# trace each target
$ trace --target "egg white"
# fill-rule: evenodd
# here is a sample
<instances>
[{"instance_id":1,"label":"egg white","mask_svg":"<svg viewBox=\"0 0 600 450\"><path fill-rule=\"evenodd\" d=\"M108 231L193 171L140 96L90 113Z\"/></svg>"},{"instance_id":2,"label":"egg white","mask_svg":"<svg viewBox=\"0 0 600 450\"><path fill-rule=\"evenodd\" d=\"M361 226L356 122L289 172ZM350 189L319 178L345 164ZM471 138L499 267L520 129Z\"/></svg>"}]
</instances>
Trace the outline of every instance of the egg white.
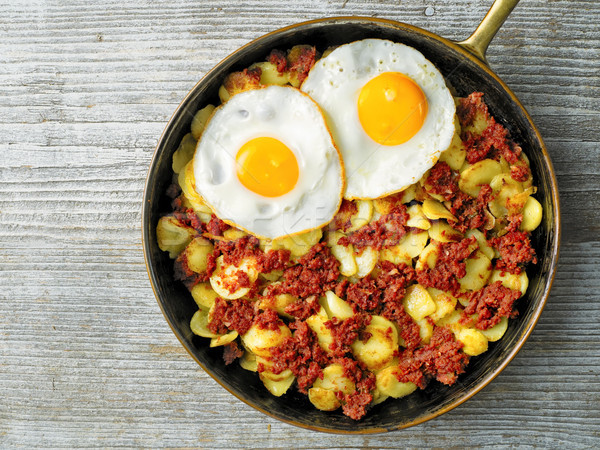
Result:
<instances>
[{"instance_id":1,"label":"egg white","mask_svg":"<svg viewBox=\"0 0 600 450\"><path fill-rule=\"evenodd\" d=\"M271 239L296 234L322 226L331 221L340 206L344 185L343 164L320 109L316 103L305 94L293 87L269 86L264 88L239 93L215 110L198 143L193 164L196 190L219 218L258 237ZM270 137L280 140L294 153L299 167L298 181L291 191L279 197L264 197L246 188L238 179L236 157L239 149L247 142L258 137Z\"/></svg>"},{"instance_id":2,"label":"egg white","mask_svg":"<svg viewBox=\"0 0 600 450\"><path fill-rule=\"evenodd\" d=\"M403 44L377 39L365 39L340 46L316 63L301 86L301 90L310 95L322 108L336 143L342 154L346 176L346 188L344 197L350 199L364 199L381 197L402 190L420 179L436 162L441 152L449 147L454 131L455 104L442 75L419 51ZM394 146L385 146L376 142L366 134L359 120L357 104L362 87L370 80L384 72L399 72L409 77L421 88L428 101L428 114L420 130L407 142Z\"/></svg>"}]
</instances>

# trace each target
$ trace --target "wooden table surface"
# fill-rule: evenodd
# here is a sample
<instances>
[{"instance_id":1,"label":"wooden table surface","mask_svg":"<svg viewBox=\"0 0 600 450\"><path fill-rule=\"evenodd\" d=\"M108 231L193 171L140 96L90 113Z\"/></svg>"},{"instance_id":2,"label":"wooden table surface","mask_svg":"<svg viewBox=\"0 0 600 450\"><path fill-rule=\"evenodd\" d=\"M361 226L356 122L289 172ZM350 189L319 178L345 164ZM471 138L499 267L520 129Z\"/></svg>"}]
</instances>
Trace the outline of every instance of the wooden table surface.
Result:
<instances>
[{"instance_id":1,"label":"wooden table surface","mask_svg":"<svg viewBox=\"0 0 600 450\"><path fill-rule=\"evenodd\" d=\"M500 376L471 400L439 418L413 428L386 434L350 437L313 432L278 422L237 400L202 371L178 343L159 310L146 273L141 242L141 202L146 173L159 136L179 102L207 70L242 44L279 27L324 16L349 15L377 16L406 22L458 41L469 35L490 6L491 0L250 0L244 1L198 0L0 0L0 447L352 447L545 446L543 447L600 447L600 239L600 1L522 0L492 43L488 56L491 65L521 99L541 131L556 169L561 197L563 231L560 262L552 293L538 325L520 353Z\"/></svg>"}]
</instances>

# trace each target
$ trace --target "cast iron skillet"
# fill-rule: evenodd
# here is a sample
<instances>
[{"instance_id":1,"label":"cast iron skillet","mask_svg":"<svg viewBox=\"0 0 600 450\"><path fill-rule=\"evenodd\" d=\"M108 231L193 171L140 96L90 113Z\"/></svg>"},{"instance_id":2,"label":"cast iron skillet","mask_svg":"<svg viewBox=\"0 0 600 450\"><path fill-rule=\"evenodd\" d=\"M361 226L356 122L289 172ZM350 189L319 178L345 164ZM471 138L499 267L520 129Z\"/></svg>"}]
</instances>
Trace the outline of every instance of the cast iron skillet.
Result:
<instances>
[{"instance_id":1,"label":"cast iron skillet","mask_svg":"<svg viewBox=\"0 0 600 450\"><path fill-rule=\"evenodd\" d=\"M194 359L218 382L241 400L270 416L288 423L314 430L343 433L375 433L405 428L433 418L457 406L477 393L502 371L519 350L537 322L549 294L557 263L560 233L559 208L557 185L552 165L540 135L527 112L509 88L490 70L485 59L485 52L489 43L518 0L497 0L471 38L458 44L411 25L381 19L350 17L329 18L302 23L284 28L256 39L226 58L210 71L189 93L173 115L160 140L151 163L145 189L143 211L143 242L147 267L153 289L166 319L175 334ZM538 264L529 271L530 285L526 296L519 301L519 318L511 321L505 336L481 356L472 358L467 371L454 386L449 387L433 382L424 390L398 400L390 399L374 407L362 420L355 422L339 412L328 413L317 410L293 388L283 397L277 398L268 394L256 374L241 369L238 364L224 365L221 348L210 349L206 340L193 335L189 327L190 320L197 307L186 289L179 283L174 282L172 262L157 246L155 230L160 215L169 211L169 204L164 194L171 181L171 157L184 134L188 132L193 113L208 103L218 103L217 91L225 75L265 59L273 48L285 50L297 44L313 44L322 52L327 47L365 38L380 38L404 43L417 49L436 65L460 96L476 91L482 91L494 117L506 126L515 140L520 143L530 160L533 176L538 188L537 197L544 209L544 219L532 238L539 260Z\"/></svg>"}]
</instances>

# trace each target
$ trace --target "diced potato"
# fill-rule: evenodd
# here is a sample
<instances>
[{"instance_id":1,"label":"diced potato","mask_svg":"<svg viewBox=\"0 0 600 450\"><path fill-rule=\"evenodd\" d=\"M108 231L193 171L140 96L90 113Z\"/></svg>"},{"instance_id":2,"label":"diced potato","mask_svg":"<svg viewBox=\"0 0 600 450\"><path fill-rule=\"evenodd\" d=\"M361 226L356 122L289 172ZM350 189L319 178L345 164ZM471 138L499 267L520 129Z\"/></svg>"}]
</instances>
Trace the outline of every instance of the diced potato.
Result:
<instances>
[{"instance_id":1,"label":"diced potato","mask_svg":"<svg viewBox=\"0 0 600 450\"><path fill-rule=\"evenodd\" d=\"M491 180L489 184L493 191L496 193L500 192L506 185L510 185L514 186L517 190L517 192L522 192L523 190L521 183L513 179L510 175L510 173L504 173L504 172L497 175Z\"/></svg>"},{"instance_id":2,"label":"diced potato","mask_svg":"<svg viewBox=\"0 0 600 450\"><path fill-rule=\"evenodd\" d=\"M541 204L533 197L529 196L524 206L522 214L523 214L523 220L521 224L521 230L530 232L536 229L540 225L543 215L543 209Z\"/></svg>"},{"instance_id":3,"label":"diced potato","mask_svg":"<svg viewBox=\"0 0 600 450\"><path fill-rule=\"evenodd\" d=\"M510 165L506 159L505 160L504 156L500 156L500 160L499 161L502 167L502 172L505 174L510 175ZM515 181L517 180L512 180Z\"/></svg>"},{"instance_id":4,"label":"diced potato","mask_svg":"<svg viewBox=\"0 0 600 450\"><path fill-rule=\"evenodd\" d=\"M398 264L403 263L407 265L412 266L412 258L407 254L397 245L392 247L381 249L379 259L383 261L388 261L394 264Z\"/></svg>"},{"instance_id":5,"label":"diced potato","mask_svg":"<svg viewBox=\"0 0 600 450\"><path fill-rule=\"evenodd\" d=\"M495 177L492 181L494 185L491 185L495 195L493 199L489 204L490 212L497 218L502 218L509 214L509 200L512 198L516 198L511 208L512 213L520 212L525 203L528 194L518 195L524 192L521 184L515 181L507 174L501 174Z\"/></svg>"},{"instance_id":6,"label":"diced potato","mask_svg":"<svg viewBox=\"0 0 600 450\"><path fill-rule=\"evenodd\" d=\"M322 229L318 228L297 235L291 236L294 238L294 242L299 246L303 248L301 254L303 255L307 253L310 249L320 241L323 235ZM292 252L293 256L300 256L298 252Z\"/></svg>"},{"instance_id":7,"label":"diced potato","mask_svg":"<svg viewBox=\"0 0 600 450\"><path fill-rule=\"evenodd\" d=\"M290 369L286 369L279 373L275 373L271 370L274 364L268 359L260 356L256 356L257 365L261 363L265 370L262 373L264 378L266 378L272 381L281 381L293 375L292 371Z\"/></svg>"},{"instance_id":8,"label":"diced potato","mask_svg":"<svg viewBox=\"0 0 600 450\"><path fill-rule=\"evenodd\" d=\"M462 343L463 347L462 349L465 354L472 356L477 356L488 350L488 340L482 332L473 328L460 328L455 334L456 339Z\"/></svg>"},{"instance_id":9,"label":"diced potato","mask_svg":"<svg viewBox=\"0 0 600 450\"><path fill-rule=\"evenodd\" d=\"M365 331L370 334L369 339L365 342L358 339L352 343L351 348L356 359L362 362L371 370L378 370L386 366L393 358L399 344L397 328L393 323L381 316L374 315L369 325L365 326Z\"/></svg>"},{"instance_id":10,"label":"diced potato","mask_svg":"<svg viewBox=\"0 0 600 450\"><path fill-rule=\"evenodd\" d=\"M198 217L202 223L207 223L212 219L213 212L209 206L207 205L200 199L189 200L183 193L180 197L182 203L182 207L187 209L191 208Z\"/></svg>"},{"instance_id":11,"label":"diced potato","mask_svg":"<svg viewBox=\"0 0 600 450\"><path fill-rule=\"evenodd\" d=\"M246 236L249 234L244 231L236 228L231 227L233 228L229 228L223 232L223 237L227 240L233 241Z\"/></svg>"},{"instance_id":12,"label":"diced potato","mask_svg":"<svg viewBox=\"0 0 600 450\"><path fill-rule=\"evenodd\" d=\"M382 393L379 389L375 388L372 392L373 400L371 404L373 406L377 405L383 402L389 398L389 396Z\"/></svg>"},{"instance_id":13,"label":"diced potato","mask_svg":"<svg viewBox=\"0 0 600 450\"><path fill-rule=\"evenodd\" d=\"M239 360L240 365L243 369L254 372L258 371L258 363L256 357L253 353L249 351L245 351L241 358Z\"/></svg>"},{"instance_id":14,"label":"diced potato","mask_svg":"<svg viewBox=\"0 0 600 450\"><path fill-rule=\"evenodd\" d=\"M317 388L313 387L308 390L308 397L310 402L318 409L324 411L334 411L342 405L337 398L335 392L328 389L321 388Z\"/></svg>"},{"instance_id":15,"label":"diced potato","mask_svg":"<svg viewBox=\"0 0 600 450\"><path fill-rule=\"evenodd\" d=\"M340 264L340 273L344 276L349 277L354 275L357 273L358 269L354 254L354 249L352 245L344 246L338 244L339 239L345 235L339 231L330 231L327 236L327 242L333 255L338 261Z\"/></svg>"},{"instance_id":16,"label":"diced potato","mask_svg":"<svg viewBox=\"0 0 600 450\"><path fill-rule=\"evenodd\" d=\"M429 236L428 231L410 231L405 235L399 243L395 246L399 252L404 254L411 258L416 257L421 254L426 247Z\"/></svg>"},{"instance_id":17,"label":"diced potato","mask_svg":"<svg viewBox=\"0 0 600 450\"><path fill-rule=\"evenodd\" d=\"M298 299L290 294L280 294L274 296L262 297L259 305L261 309L272 309L276 311L280 315L290 318L292 317L285 312L285 308L290 305L296 302Z\"/></svg>"},{"instance_id":18,"label":"diced potato","mask_svg":"<svg viewBox=\"0 0 600 450\"><path fill-rule=\"evenodd\" d=\"M458 231L454 229L446 222L442 220L438 220L433 222L431 227L428 232L430 239L440 242L457 242L463 239L463 235Z\"/></svg>"},{"instance_id":19,"label":"diced potato","mask_svg":"<svg viewBox=\"0 0 600 450\"><path fill-rule=\"evenodd\" d=\"M421 252L415 266L416 271L423 270L427 267L431 268L431 269L435 267L438 257L439 253L439 249L435 242L430 242Z\"/></svg>"},{"instance_id":20,"label":"diced potato","mask_svg":"<svg viewBox=\"0 0 600 450\"><path fill-rule=\"evenodd\" d=\"M289 50L287 55L288 65L290 67L296 64L296 63L302 56L307 50L311 50L313 48L309 45L296 45ZM298 73L295 71L289 71L289 83L294 87L300 87L301 81L298 77Z\"/></svg>"},{"instance_id":21,"label":"diced potato","mask_svg":"<svg viewBox=\"0 0 600 450\"><path fill-rule=\"evenodd\" d=\"M507 198L506 203L507 214L510 216L523 213L526 204L534 188L529 189L511 196Z\"/></svg>"},{"instance_id":22,"label":"diced potato","mask_svg":"<svg viewBox=\"0 0 600 450\"><path fill-rule=\"evenodd\" d=\"M377 388L383 395L394 398L400 398L410 394L416 390L417 386L411 382L399 382L397 375L399 369L398 366L389 366L380 371L376 375L376 384Z\"/></svg>"},{"instance_id":23,"label":"diced potato","mask_svg":"<svg viewBox=\"0 0 600 450\"><path fill-rule=\"evenodd\" d=\"M405 296L403 300L404 309L415 321L419 321L436 311L436 305L426 288L425 288L419 284L413 284L407 288Z\"/></svg>"},{"instance_id":24,"label":"diced potato","mask_svg":"<svg viewBox=\"0 0 600 450\"><path fill-rule=\"evenodd\" d=\"M202 273L206 271L207 267L207 256L213 252L214 248L213 244L208 240L200 236L193 239L184 250L184 254L186 255L188 268L197 273Z\"/></svg>"},{"instance_id":25,"label":"diced potato","mask_svg":"<svg viewBox=\"0 0 600 450\"><path fill-rule=\"evenodd\" d=\"M495 256L494 250L489 244L485 236L480 230L476 229L471 229L466 232L464 236L468 238L474 236L476 239L479 246L479 250L487 256L491 261Z\"/></svg>"},{"instance_id":26,"label":"diced potato","mask_svg":"<svg viewBox=\"0 0 600 450\"><path fill-rule=\"evenodd\" d=\"M288 71L281 73L279 72L276 65L267 61L256 63L249 67L249 70L257 67L261 69L260 84L265 85L284 85L288 83Z\"/></svg>"},{"instance_id":27,"label":"diced potato","mask_svg":"<svg viewBox=\"0 0 600 450\"><path fill-rule=\"evenodd\" d=\"M487 114L483 111L479 110L476 110L474 119L472 123L468 126L464 128L464 131L468 131L476 135L480 135L488 126L490 118L489 114Z\"/></svg>"},{"instance_id":28,"label":"diced potato","mask_svg":"<svg viewBox=\"0 0 600 450\"><path fill-rule=\"evenodd\" d=\"M453 214L440 202L436 200L432 199L427 199L423 202L422 209L423 213L428 219L433 220L445 219L446 220L456 220Z\"/></svg>"},{"instance_id":29,"label":"diced potato","mask_svg":"<svg viewBox=\"0 0 600 450\"><path fill-rule=\"evenodd\" d=\"M291 386L295 380L295 376L292 375L282 380L278 381L274 381L264 376L264 372L258 374L265 387L273 396L279 397L286 393Z\"/></svg>"},{"instance_id":30,"label":"diced potato","mask_svg":"<svg viewBox=\"0 0 600 450\"><path fill-rule=\"evenodd\" d=\"M399 203L405 204L410 202L415 199L416 193L416 186L413 184L408 187L402 191L397 193L390 196L387 196L373 200L373 206L376 212L382 215L389 214L393 206Z\"/></svg>"},{"instance_id":31,"label":"diced potato","mask_svg":"<svg viewBox=\"0 0 600 450\"><path fill-rule=\"evenodd\" d=\"M212 332L208 328L208 315L207 311L203 309L199 309L193 316L190 322L190 328L193 333L199 336L207 338L215 338L220 336Z\"/></svg>"},{"instance_id":32,"label":"diced potato","mask_svg":"<svg viewBox=\"0 0 600 450\"><path fill-rule=\"evenodd\" d=\"M337 392L341 392L348 395L356 390L354 382L344 375L344 368L339 364L335 363L323 368L323 378L317 378L309 392L309 400L319 409L327 411L331 411L336 409L341 406L335 394Z\"/></svg>"},{"instance_id":33,"label":"diced potato","mask_svg":"<svg viewBox=\"0 0 600 450\"><path fill-rule=\"evenodd\" d=\"M528 287L529 280L527 275L525 271L523 271L519 274L512 274L508 272L503 272L499 270L493 270L490 277L489 282L491 284L497 281L500 281L504 287L521 292L522 295L524 295Z\"/></svg>"},{"instance_id":34,"label":"diced potato","mask_svg":"<svg viewBox=\"0 0 600 450\"><path fill-rule=\"evenodd\" d=\"M407 208L407 213L409 214L409 218L406 224L407 226L424 230L428 230L431 226L430 222L424 213L421 205L417 203Z\"/></svg>"},{"instance_id":35,"label":"diced potato","mask_svg":"<svg viewBox=\"0 0 600 450\"><path fill-rule=\"evenodd\" d=\"M323 369L323 377L315 380L313 387L327 389L336 392L342 392L345 394L349 394L355 391L355 385L353 381L344 375L344 369L341 364L335 363L329 365Z\"/></svg>"},{"instance_id":36,"label":"diced potato","mask_svg":"<svg viewBox=\"0 0 600 450\"><path fill-rule=\"evenodd\" d=\"M219 90L219 96L223 104L230 98L238 93L253 89L256 89L260 87L260 80L251 75L251 71L240 71L238 72L232 72L228 74L224 80L222 85Z\"/></svg>"},{"instance_id":37,"label":"diced potato","mask_svg":"<svg viewBox=\"0 0 600 450\"><path fill-rule=\"evenodd\" d=\"M469 290L473 291L478 290L484 287L490 276L492 271L492 265L491 261L484 253L478 250L471 257L465 260L466 270L466 275L458 281L463 290Z\"/></svg>"},{"instance_id":38,"label":"diced potato","mask_svg":"<svg viewBox=\"0 0 600 450\"><path fill-rule=\"evenodd\" d=\"M191 133L194 139L198 140L203 132L206 125L208 121L215 109L215 105L209 104L203 108L198 111L194 116L192 120L191 127Z\"/></svg>"},{"instance_id":39,"label":"diced potato","mask_svg":"<svg viewBox=\"0 0 600 450\"><path fill-rule=\"evenodd\" d=\"M441 153L439 160L447 163L452 170L458 171L462 166L466 157L466 151L460 137L461 129L457 116L455 115L454 123L455 127L455 134L454 134L449 148Z\"/></svg>"},{"instance_id":40,"label":"diced potato","mask_svg":"<svg viewBox=\"0 0 600 450\"><path fill-rule=\"evenodd\" d=\"M215 301L218 296L216 292L211 287L210 283L206 282L202 282L195 285L191 290L191 294L194 300L200 309L204 309L208 311L214 305Z\"/></svg>"},{"instance_id":41,"label":"diced potato","mask_svg":"<svg viewBox=\"0 0 600 450\"><path fill-rule=\"evenodd\" d=\"M283 274L283 270L273 270L273 271L266 273L260 273L259 276L270 282L275 282L279 280L282 276Z\"/></svg>"},{"instance_id":42,"label":"diced potato","mask_svg":"<svg viewBox=\"0 0 600 450\"><path fill-rule=\"evenodd\" d=\"M373 202L370 200L356 200L357 211L355 215L351 217L351 227L346 231L351 232L357 230L363 226L369 223L372 217L373 213Z\"/></svg>"},{"instance_id":43,"label":"diced potato","mask_svg":"<svg viewBox=\"0 0 600 450\"><path fill-rule=\"evenodd\" d=\"M431 322L426 318L415 321L419 327L419 332L421 340L424 344L429 344L431 338L433 334L433 326Z\"/></svg>"},{"instance_id":44,"label":"diced potato","mask_svg":"<svg viewBox=\"0 0 600 450\"><path fill-rule=\"evenodd\" d=\"M198 193L195 188L195 182L193 166L193 160L188 162L184 168L180 172L178 176L178 182L182 190L183 194L190 202L194 202L200 204L204 204L204 200L202 198Z\"/></svg>"},{"instance_id":45,"label":"diced potato","mask_svg":"<svg viewBox=\"0 0 600 450\"><path fill-rule=\"evenodd\" d=\"M270 357L270 348L281 345L286 338L291 336L291 331L282 321L277 330L265 329L261 328L254 323L247 332L241 337L245 347L258 356Z\"/></svg>"},{"instance_id":46,"label":"diced potato","mask_svg":"<svg viewBox=\"0 0 600 450\"><path fill-rule=\"evenodd\" d=\"M210 343L210 347L214 347L226 345L234 341L239 335L237 331L232 331L224 335L218 337L212 338Z\"/></svg>"},{"instance_id":47,"label":"diced potato","mask_svg":"<svg viewBox=\"0 0 600 450\"><path fill-rule=\"evenodd\" d=\"M219 88L218 93L219 98L221 102L222 103L226 103L229 99L231 96L230 94L225 87L226 86L221 85Z\"/></svg>"},{"instance_id":48,"label":"diced potato","mask_svg":"<svg viewBox=\"0 0 600 450\"><path fill-rule=\"evenodd\" d=\"M275 250L280 249L286 249L290 251L290 256L293 258L298 258L309 252L312 247L319 242L322 236L322 229L315 229L310 231L296 235L275 239L271 241L271 249Z\"/></svg>"},{"instance_id":49,"label":"diced potato","mask_svg":"<svg viewBox=\"0 0 600 450\"><path fill-rule=\"evenodd\" d=\"M378 251L370 247L364 247L359 255L355 253L354 257L356 264L357 268L356 277L362 278L368 275L374 268L378 261L379 253Z\"/></svg>"},{"instance_id":50,"label":"diced potato","mask_svg":"<svg viewBox=\"0 0 600 450\"><path fill-rule=\"evenodd\" d=\"M238 270L246 273L251 283L255 282L258 276L258 272L256 268L256 262L250 259L242 260L238 266L230 265L225 265L223 261L223 256L219 256L216 261L216 267L209 280L212 287L219 296L225 299L236 299L245 296L249 291L251 287L238 287L233 293L228 286L237 284L238 274Z\"/></svg>"},{"instance_id":51,"label":"diced potato","mask_svg":"<svg viewBox=\"0 0 600 450\"><path fill-rule=\"evenodd\" d=\"M478 196L481 186L490 183L495 176L502 173L502 168L499 162L489 159L484 159L473 164L461 171L459 178L459 189L463 192L468 194L474 197Z\"/></svg>"},{"instance_id":52,"label":"diced potato","mask_svg":"<svg viewBox=\"0 0 600 450\"><path fill-rule=\"evenodd\" d=\"M483 335L491 342L495 342L501 339L505 333L508 327L508 321L507 317L502 317L499 323L490 328L486 330L480 330Z\"/></svg>"},{"instance_id":53,"label":"diced potato","mask_svg":"<svg viewBox=\"0 0 600 450\"><path fill-rule=\"evenodd\" d=\"M487 127L489 123L489 117L482 113L478 111L473 122L470 126L466 127L465 130L477 135L480 135Z\"/></svg>"},{"instance_id":54,"label":"diced potato","mask_svg":"<svg viewBox=\"0 0 600 450\"><path fill-rule=\"evenodd\" d=\"M355 313L349 303L339 297L332 291L326 291L324 297L322 297L320 302L325 311L326 311L329 318L333 318L335 317L342 320L352 317Z\"/></svg>"},{"instance_id":55,"label":"diced potato","mask_svg":"<svg viewBox=\"0 0 600 450\"><path fill-rule=\"evenodd\" d=\"M170 259L175 259L191 241L196 231L183 225L173 216L164 216L159 219L156 230L158 247L163 251L168 251Z\"/></svg>"},{"instance_id":56,"label":"diced potato","mask_svg":"<svg viewBox=\"0 0 600 450\"><path fill-rule=\"evenodd\" d=\"M182 139L179 146L173 155L172 160L172 169L174 173L179 174L184 168L192 159L195 153L197 141L192 135L191 133L187 133Z\"/></svg>"},{"instance_id":57,"label":"diced potato","mask_svg":"<svg viewBox=\"0 0 600 450\"><path fill-rule=\"evenodd\" d=\"M401 196L400 200L402 204L407 204L416 199L418 194L417 192L418 190L416 183L405 188L400 192Z\"/></svg>"},{"instance_id":58,"label":"diced potato","mask_svg":"<svg viewBox=\"0 0 600 450\"><path fill-rule=\"evenodd\" d=\"M319 314L315 314L306 319L306 323L312 331L316 333L319 344L321 348L327 352L330 352L330 346L333 342L333 338L329 329L324 325L329 319L325 313L325 316Z\"/></svg>"},{"instance_id":59,"label":"diced potato","mask_svg":"<svg viewBox=\"0 0 600 450\"><path fill-rule=\"evenodd\" d=\"M440 320L454 312L457 303L457 299L449 293L439 290L435 288L427 288L427 290L430 295L436 306L436 311L429 315L430 320L431 319L437 324Z\"/></svg>"}]
</instances>

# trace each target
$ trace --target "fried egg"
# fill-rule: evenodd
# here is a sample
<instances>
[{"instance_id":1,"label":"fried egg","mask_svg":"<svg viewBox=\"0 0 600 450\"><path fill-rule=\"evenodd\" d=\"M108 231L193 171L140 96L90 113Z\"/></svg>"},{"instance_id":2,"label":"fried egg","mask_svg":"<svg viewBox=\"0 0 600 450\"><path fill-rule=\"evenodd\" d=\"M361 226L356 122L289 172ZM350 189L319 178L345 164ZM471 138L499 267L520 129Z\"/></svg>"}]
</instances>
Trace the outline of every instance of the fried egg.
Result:
<instances>
[{"instance_id":1,"label":"fried egg","mask_svg":"<svg viewBox=\"0 0 600 450\"><path fill-rule=\"evenodd\" d=\"M346 188L344 196L349 199L377 198L402 190L420 179L426 171L434 165L442 151L449 147L454 133L455 104L442 76L435 66L414 48L402 44L380 39L367 39L340 46L316 63L300 88L310 95L323 109L336 143L342 154L346 176Z\"/></svg>"},{"instance_id":2,"label":"fried egg","mask_svg":"<svg viewBox=\"0 0 600 450\"><path fill-rule=\"evenodd\" d=\"M215 110L198 142L193 163L196 190L220 219L258 237L271 239L299 233L322 226L331 221L340 206L344 187L343 164L321 111L317 104L308 96L296 88L279 86L269 86L239 93Z\"/></svg>"}]
</instances>

